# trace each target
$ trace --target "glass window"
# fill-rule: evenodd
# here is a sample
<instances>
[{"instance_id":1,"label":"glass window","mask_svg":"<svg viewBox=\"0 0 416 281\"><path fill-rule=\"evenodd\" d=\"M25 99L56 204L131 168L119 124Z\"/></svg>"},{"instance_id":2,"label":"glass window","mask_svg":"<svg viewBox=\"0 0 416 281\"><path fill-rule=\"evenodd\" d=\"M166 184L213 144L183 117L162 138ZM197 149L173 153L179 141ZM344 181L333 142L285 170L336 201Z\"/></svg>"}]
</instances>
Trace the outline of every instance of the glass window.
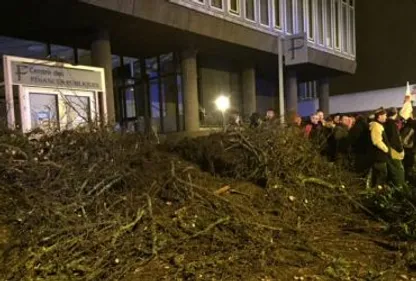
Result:
<instances>
[{"instance_id":1,"label":"glass window","mask_svg":"<svg viewBox=\"0 0 416 281\"><path fill-rule=\"evenodd\" d=\"M286 3L286 29L287 33L293 33L293 1L291 0L287 0Z\"/></svg>"},{"instance_id":2,"label":"glass window","mask_svg":"<svg viewBox=\"0 0 416 281\"><path fill-rule=\"evenodd\" d=\"M58 45L51 45L51 59L65 62L74 64L73 63L75 62L75 58L74 53L75 55L74 49L70 47Z\"/></svg>"},{"instance_id":3,"label":"glass window","mask_svg":"<svg viewBox=\"0 0 416 281\"><path fill-rule=\"evenodd\" d=\"M167 53L169 54L164 54L160 56L160 71L162 75L164 74L168 74L176 72L175 71L175 64L174 57L173 53Z\"/></svg>"},{"instance_id":4,"label":"glass window","mask_svg":"<svg viewBox=\"0 0 416 281\"><path fill-rule=\"evenodd\" d=\"M267 0L260 0L260 20L261 24L269 26L270 23L269 18L269 1Z\"/></svg>"},{"instance_id":5,"label":"glass window","mask_svg":"<svg viewBox=\"0 0 416 281\"><path fill-rule=\"evenodd\" d=\"M43 43L32 41L18 39L4 36L0 36L0 55L11 55L23 57L33 58L37 58L39 59L47 57L47 44Z\"/></svg>"},{"instance_id":6,"label":"glass window","mask_svg":"<svg viewBox=\"0 0 416 281\"><path fill-rule=\"evenodd\" d=\"M339 0L335 0L334 5L334 38L335 44L334 42L335 48L340 49L341 38L340 37L341 24L340 23L341 21L340 10L341 12Z\"/></svg>"},{"instance_id":7,"label":"glass window","mask_svg":"<svg viewBox=\"0 0 416 281\"><path fill-rule=\"evenodd\" d=\"M179 114L182 115L184 114L183 107L183 102L182 85L182 77L179 75L177 75L177 82L178 100L178 104Z\"/></svg>"},{"instance_id":8,"label":"glass window","mask_svg":"<svg viewBox=\"0 0 416 281\"><path fill-rule=\"evenodd\" d=\"M255 21L255 5L254 0L245 0L245 17L250 20Z\"/></svg>"},{"instance_id":9,"label":"glass window","mask_svg":"<svg viewBox=\"0 0 416 281\"><path fill-rule=\"evenodd\" d=\"M355 55L355 17L354 8L352 7L350 8L349 27L349 53L353 55Z\"/></svg>"},{"instance_id":10,"label":"glass window","mask_svg":"<svg viewBox=\"0 0 416 281\"><path fill-rule=\"evenodd\" d=\"M152 80L150 83L150 88L151 108L151 117L154 118L160 118L160 107L159 88L159 81L157 80Z\"/></svg>"},{"instance_id":11,"label":"glass window","mask_svg":"<svg viewBox=\"0 0 416 281\"><path fill-rule=\"evenodd\" d=\"M234 14L240 14L240 1L238 0L229 0L229 11Z\"/></svg>"},{"instance_id":12,"label":"glass window","mask_svg":"<svg viewBox=\"0 0 416 281\"><path fill-rule=\"evenodd\" d=\"M273 1L274 5L274 26L277 28L281 29L282 26L281 21L281 0L275 0Z\"/></svg>"},{"instance_id":13,"label":"glass window","mask_svg":"<svg viewBox=\"0 0 416 281\"><path fill-rule=\"evenodd\" d=\"M164 114L167 118L164 119L164 124L163 128L165 132L170 132L177 131L178 124L177 115L178 111L177 104L178 100L177 81L177 75L168 76L161 79L163 103L163 108Z\"/></svg>"},{"instance_id":14,"label":"glass window","mask_svg":"<svg viewBox=\"0 0 416 281\"><path fill-rule=\"evenodd\" d=\"M132 118L136 117L136 110L135 101L134 88L132 87L130 87L125 90L125 96L126 118Z\"/></svg>"},{"instance_id":15,"label":"glass window","mask_svg":"<svg viewBox=\"0 0 416 281\"><path fill-rule=\"evenodd\" d=\"M325 20L325 34L326 46L332 48L333 44L333 30L332 17L333 13L332 6L332 0L324 0L325 2L325 15L326 13Z\"/></svg>"},{"instance_id":16,"label":"glass window","mask_svg":"<svg viewBox=\"0 0 416 281\"><path fill-rule=\"evenodd\" d=\"M317 0L317 22L318 32L317 36L318 40L318 43L322 45L324 44L324 12L323 14L324 2L326 0Z\"/></svg>"},{"instance_id":17,"label":"glass window","mask_svg":"<svg viewBox=\"0 0 416 281\"><path fill-rule=\"evenodd\" d=\"M211 2L211 6L215 8L222 9L223 9L223 0L210 0Z\"/></svg>"},{"instance_id":18,"label":"glass window","mask_svg":"<svg viewBox=\"0 0 416 281\"><path fill-rule=\"evenodd\" d=\"M298 96L300 100L307 100L308 98L308 91L307 82L302 82L298 84Z\"/></svg>"},{"instance_id":19,"label":"glass window","mask_svg":"<svg viewBox=\"0 0 416 281\"><path fill-rule=\"evenodd\" d=\"M308 6L308 37L310 40L314 40L315 38L315 1L313 0L307 0Z\"/></svg>"},{"instance_id":20,"label":"glass window","mask_svg":"<svg viewBox=\"0 0 416 281\"><path fill-rule=\"evenodd\" d=\"M304 0L296 0L297 2L296 11L297 9L297 31L298 33L302 33L305 32L305 13Z\"/></svg>"},{"instance_id":21,"label":"glass window","mask_svg":"<svg viewBox=\"0 0 416 281\"><path fill-rule=\"evenodd\" d=\"M31 121L31 129L39 128L47 131L57 129L59 129L58 112L58 96L53 94L30 93L29 96L30 105Z\"/></svg>"},{"instance_id":22,"label":"glass window","mask_svg":"<svg viewBox=\"0 0 416 281\"><path fill-rule=\"evenodd\" d=\"M123 61L124 67L123 65L123 70L126 75L125 77L138 78L142 77L141 76L140 62L139 61L137 58L127 57L123 57Z\"/></svg>"},{"instance_id":23,"label":"glass window","mask_svg":"<svg viewBox=\"0 0 416 281\"><path fill-rule=\"evenodd\" d=\"M122 84L122 82L121 82L124 76L122 74L121 61L121 57L116 55L112 55L112 64L114 81L114 85L117 86L121 86ZM121 96L120 94L119 97Z\"/></svg>"},{"instance_id":24,"label":"glass window","mask_svg":"<svg viewBox=\"0 0 416 281\"><path fill-rule=\"evenodd\" d=\"M112 55L112 65L113 69L116 68L120 67L121 65L121 60L120 56L116 55Z\"/></svg>"},{"instance_id":25,"label":"glass window","mask_svg":"<svg viewBox=\"0 0 416 281\"><path fill-rule=\"evenodd\" d=\"M74 129L79 126L87 123L91 121L90 115L91 111L90 104L90 98L86 96L65 95L65 99L66 99L65 103L66 123L66 129Z\"/></svg>"},{"instance_id":26,"label":"glass window","mask_svg":"<svg viewBox=\"0 0 416 281\"><path fill-rule=\"evenodd\" d=\"M182 83L182 77L179 75L177 75L177 82L178 100L178 112L179 118L178 122L179 126L178 126L180 130L184 130L184 121L183 114L184 116L183 102Z\"/></svg>"},{"instance_id":27,"label":"glass window","mask_svg":"<svg viewBox=\"0 0 416 281\"><path fill-rule=\"evenodd\" d=\"M152 57L145 60L146 68L146 74L148 75L149 79L154 79L158 77L158 66L157 59L156 57Z\"/></svg>"},{"instance_id":28,"label":"glass window","mask_svg":"<svg viewBox=\"0 0 416 281\"><path fill-rule=\"evenodd\" d=\"M204 0L193 0L196 2L202 4L204 4Z\"/></svg>"},{"instance_id":29,"label":"glass window","mask_svg":"<svg viewBox=\"0 0 416 281\"><path fill-rule=\"evenodd\" d=\"M346 4L342 4L342 50L343 52L347 52L348 51L349 39L348 32L349 27L348 24L348 15L349 15L348 11L348 7Z\"/></svg>"}]
</instances>

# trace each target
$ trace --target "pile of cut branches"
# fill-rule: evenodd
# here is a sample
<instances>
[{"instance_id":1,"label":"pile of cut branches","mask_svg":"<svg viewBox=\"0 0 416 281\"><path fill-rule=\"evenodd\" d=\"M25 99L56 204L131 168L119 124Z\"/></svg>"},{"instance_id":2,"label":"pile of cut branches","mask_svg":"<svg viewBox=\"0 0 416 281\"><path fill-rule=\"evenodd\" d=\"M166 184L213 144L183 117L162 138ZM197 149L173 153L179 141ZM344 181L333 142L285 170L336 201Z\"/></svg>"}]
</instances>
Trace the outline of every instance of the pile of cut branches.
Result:
<instances>
[{"instance_id":1,"label":"pile of cut branches","mask_svg":"<svg viewBox=\"0 0 416 281\"><path fill-rule=\"evenodd\" d=\"M295 275L311 273L325 276L327 267L332 269L340 248L323 246L317 242L329 240L347 216L349 222L363 219L354 213L357 206L342 187L342 183L353 191L352 180L327 163L323 162L304 139L288 129L283 132L243 132L217 135L177 145L172 148L202 166L211 167L216 175L224 175L229 178L215 178L174 154L169 153L136 134L117 134L103 130L69 131L31 141L25 135L5 130L0 133L0 274L1 280L236 280L293 280ZM368 278L370 273L350 270L343 275ZM266 190L241 180L264 181L270 188ZM369 259L367 267L371 267L378 263ZM348 261L348 269L354 265Z\"/></svg>"},{"instance_id":2,"label":"pile of cut branches","mask_svg":"<svg viewBox=\"0 0 416 281\"><path fill-rule=\"evenodd\" d=\"M274 130L248 129L232 132L225 134L220 133L192 139L188 138L181 141L172 146L172 150L178 152L186 159L199 164L201 168L217 176L248 180L267 187L273 186L278 181L288 184L295 184L311 182L333 188L348 185L351 181L351 176L348 172L326 162L313 144L303 137L302 131L295 127L288 128L280 127Z\"/></svg>"}]
</instances>

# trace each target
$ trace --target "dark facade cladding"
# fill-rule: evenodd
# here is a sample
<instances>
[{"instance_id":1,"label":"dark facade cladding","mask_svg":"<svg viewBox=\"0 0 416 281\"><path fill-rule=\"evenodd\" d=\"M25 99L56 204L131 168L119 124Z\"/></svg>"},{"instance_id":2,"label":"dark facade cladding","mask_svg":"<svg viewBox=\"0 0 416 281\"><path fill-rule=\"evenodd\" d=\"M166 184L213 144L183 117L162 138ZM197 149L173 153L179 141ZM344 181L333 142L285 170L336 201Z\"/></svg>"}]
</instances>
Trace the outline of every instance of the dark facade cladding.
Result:
<instances>
[{"instance_id":1,"label":"dark facade cladding","mask_svg":"<svg viewBox=\"0 0 416 281\"><path fill-rule=\"evenodd\" d=\"M416 84L416 74L415 70L416 60L416 41L414 37L416 2L412 0L404 0L400 1L390 0L376 1L378 0L368 0L364 1L357 1L356 23L357 49L357 69L355 75L349 75L341 76L331 80L331 94L342 94L355 93L374 90L398 87L404 87L407 80L412 84Z\"/></svg>"},{"instance_id":2,"label":"dark facade cladding","mask_svg":"<svg viewBox=\"0 0 416 281\"><path fill-rule=\"evenodd\" d=\"M200 0L208 10L199 9L192 0L15 0L3 3L3 8L9 16L19 19L11 24L3 16L0 31L0 36L41 42L46 46L45 57L54 59L53 46L69 46L73 52L70 63L99 66L105 68L108 112L111 119L125 124L131 122L137 127L156 127L160 132L197 131L201 125L216 125L220 123L221 116L212 102L220 95L228 95L231 100L231 108L245 117L256 111L262 113L271 108L278 109L278 67L279 39L287 35L305 32L305 60L295 65L284 66L286 111L297 111L298 95L319 94L324 109L328 103L328 78L356 72L354 23L355 0L320 0L316 1L278 0L260 1L269 5L270 13L263 13L262 6L258 6L259 12L253 15L253 25L247 24L244 1L263 6L258 0L217 1L224 4L223 12L211 12L208 0ZM317 6L288 6L294 2ZM343 45L341 38L350 38ZM265 14L270 25L265 26ZM88 60L79 55L87 54ZM274 5L281 5L278 11ZM286 46L281 53L286 54ZM276 16L279 12L279 25Z\"/></svg>"}]
</instances>

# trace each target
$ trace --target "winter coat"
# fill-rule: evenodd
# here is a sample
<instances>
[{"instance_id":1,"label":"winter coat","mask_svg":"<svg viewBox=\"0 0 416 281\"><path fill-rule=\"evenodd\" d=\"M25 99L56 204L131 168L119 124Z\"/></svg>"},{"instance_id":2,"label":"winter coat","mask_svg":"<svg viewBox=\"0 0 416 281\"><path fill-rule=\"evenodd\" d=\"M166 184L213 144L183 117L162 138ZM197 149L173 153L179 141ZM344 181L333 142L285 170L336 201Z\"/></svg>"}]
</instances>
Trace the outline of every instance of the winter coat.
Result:
<instances>
[{"instance_id":1,"label":"winter coat","mask_svg":"<svg viewBox=\"0 0 416 281\"><path fill-rule=\"evenodd\" d=\"M386 133L382 124L376 121L374 121L370 123L371 140L373 145L373 153L374 161L379 163L382 162L387 162L389 158L389 150L390 152L389 144Z\"/></svg>"},{"instance_id":2,"label":"winter coat","mask_svg":"<svg viewBox=\"0 0 416 281\"><path fill-rule=\"evenodd\" d=\"M370 135L369 126L365 119L363 118L358 118L357 121L354 126L350 129L349 134L349 142L351 146L352 150L353 153L360 154L367 154L370 147L372 146L371 141Z\"/></svg>"},{"instance_id":3,"label":"winter coat","mask_svg":"<svg viewBox=\"0 0 416 281\"><path fill-rule=\"evenodd\" d=\"M389 118L384 125L385 132L391 149L390 152L392 158L398 160L403 160L404 158L404 150L402 141L397 125L396 121L390 118Z\"/></svg>"}]
</instances>

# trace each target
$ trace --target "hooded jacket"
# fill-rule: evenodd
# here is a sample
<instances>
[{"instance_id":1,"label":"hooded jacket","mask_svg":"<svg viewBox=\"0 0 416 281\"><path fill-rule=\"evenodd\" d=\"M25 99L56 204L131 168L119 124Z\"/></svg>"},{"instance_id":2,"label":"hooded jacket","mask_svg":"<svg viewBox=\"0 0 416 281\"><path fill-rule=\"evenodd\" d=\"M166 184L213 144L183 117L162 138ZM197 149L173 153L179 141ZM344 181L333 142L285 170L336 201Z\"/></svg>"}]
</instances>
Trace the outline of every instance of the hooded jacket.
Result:
<instances>
[{"instance_id":1,"label":"hooded jacket","mask_svg":"<svg viewBox=\"0 0 416 281\"><path fill-rule=\"evenodd\" d=\"M389 158L389 144L384 128L384 126L380 123L376 121L374 121L370 123L371 141L373 145L374 159L375 162L387 162Z\"/></svg>"}]
</instances>

